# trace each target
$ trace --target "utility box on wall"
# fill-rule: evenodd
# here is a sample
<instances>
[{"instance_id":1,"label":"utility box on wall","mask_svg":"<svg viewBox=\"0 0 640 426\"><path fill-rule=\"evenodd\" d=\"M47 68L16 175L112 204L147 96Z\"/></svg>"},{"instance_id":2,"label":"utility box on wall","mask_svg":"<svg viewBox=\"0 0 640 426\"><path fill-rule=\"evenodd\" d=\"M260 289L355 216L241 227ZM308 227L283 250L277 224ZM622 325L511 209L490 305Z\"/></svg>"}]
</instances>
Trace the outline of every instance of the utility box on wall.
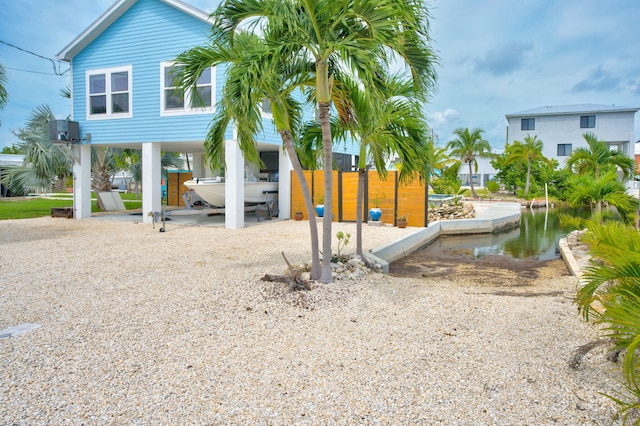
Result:
<instances>
[{"instance_id":1,"label":"utility box on wall","mask_svg":"<svg viewBox=\"0 0 640 426\"><path fill-rule=\"evenodd\" d=\"M79 128L79 123L74 121L66 120L50 120L49 123L50 141L55 142L75 142L80 141Z\"/></svg>"}]
</instances>

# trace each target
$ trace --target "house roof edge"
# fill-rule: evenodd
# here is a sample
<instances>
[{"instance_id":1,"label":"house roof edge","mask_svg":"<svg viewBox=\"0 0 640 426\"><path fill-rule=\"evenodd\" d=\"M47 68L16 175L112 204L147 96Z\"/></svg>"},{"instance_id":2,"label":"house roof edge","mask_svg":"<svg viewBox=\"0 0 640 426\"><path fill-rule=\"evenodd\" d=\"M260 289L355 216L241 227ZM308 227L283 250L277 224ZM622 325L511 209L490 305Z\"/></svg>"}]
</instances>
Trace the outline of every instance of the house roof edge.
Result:
<instances>
[{"instance_id":1,"label":"house roof edge","mask_svg":"<svg viewBox=\"0 0 640 426\"><path fill-rule=\"evenodd\" d=\"M139 0L117 0L99 17L94 21L81 33L75 38L56 55L57 59L68 62L94 40L130 8ZM212 22L208 14L203 11L185 3L179 0L158 0L200 20L208 23Z\"/></svg>"},{"instance_id":2,"label":"house roof edge","mask_svg":"<svg viewBox=\"0 0 640 426\"><path fill-rule=\"evenodd\" d=\"M570 115L590 113L597 113L636 112L640 110L640 108L611 105L585 104L577 104L573 105L566 105L544 106L504 115L507 119L511 118L520 117L554 115Z\"/></svg>"}]
</instances>

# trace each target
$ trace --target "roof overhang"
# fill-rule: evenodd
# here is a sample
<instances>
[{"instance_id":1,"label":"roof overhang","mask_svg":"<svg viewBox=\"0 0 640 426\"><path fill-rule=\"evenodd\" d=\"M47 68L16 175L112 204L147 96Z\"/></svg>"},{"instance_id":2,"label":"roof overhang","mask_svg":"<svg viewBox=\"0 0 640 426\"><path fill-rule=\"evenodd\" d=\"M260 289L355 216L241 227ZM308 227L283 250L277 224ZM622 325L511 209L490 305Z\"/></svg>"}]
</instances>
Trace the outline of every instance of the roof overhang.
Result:
<instances>
[{"instance_id":1,"label":"roof overhang","mask_svg":"<svg viewBox=\"0 0 640 426\"><path fill-rule=\"evenodd\" d=\"M113 4L107 10L86 29L59 52L56 56L59 60L68 62L94 40L115 21L137 2L137 0L118 0ZM212 21L207 13L185 3L179 0L159 0L195 18L208 23L212 23Z\"/></svg>"},{"instance_id":2,"label":"roof overhang","mask_svg":"<svg viewBox=\"0 0 640 426\"><path fill-rule=\"evenodd\" d=\"M613 106L588 104L586 105L573 105L553 106L541 107L504 115L507 119L512 118L524 117L547 116L570 115L602 113L635 113L640 110L640 108L631 107Z\"/></svg>"}]
</instances>

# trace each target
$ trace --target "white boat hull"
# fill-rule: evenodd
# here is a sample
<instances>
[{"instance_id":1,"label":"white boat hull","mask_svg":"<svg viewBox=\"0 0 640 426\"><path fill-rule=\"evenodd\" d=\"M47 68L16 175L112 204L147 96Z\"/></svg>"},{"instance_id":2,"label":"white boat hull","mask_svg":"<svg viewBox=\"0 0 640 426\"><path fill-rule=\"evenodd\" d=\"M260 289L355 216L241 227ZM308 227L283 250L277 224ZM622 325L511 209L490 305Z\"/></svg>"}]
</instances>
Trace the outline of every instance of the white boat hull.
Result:
<instances>
[{"instance_id":1,"label":"white boat hull","mask_svg":"<svg viewBox=\"0 0 640 426\"><path fill-rule=\"evenodd\" d=\"M209 179L194 179L184 182L185 186L196 193L201 198L212 206L221 207L225 207L225 183ZM278 190L278 182L244 182L244 203L263 203L267 200L265 191L273 192Z\"/></svg>"}]
</instances>

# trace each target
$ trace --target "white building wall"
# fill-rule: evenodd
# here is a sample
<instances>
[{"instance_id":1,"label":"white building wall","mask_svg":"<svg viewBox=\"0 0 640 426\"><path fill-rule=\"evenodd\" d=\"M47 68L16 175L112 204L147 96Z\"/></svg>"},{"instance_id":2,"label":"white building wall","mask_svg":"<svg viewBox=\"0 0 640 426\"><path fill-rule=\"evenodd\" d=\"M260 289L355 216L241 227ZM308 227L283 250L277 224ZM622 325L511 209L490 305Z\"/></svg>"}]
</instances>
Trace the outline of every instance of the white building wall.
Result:
<instances>
[{"instance_id":1,"label":"white building wall","mask_svg":"<svg viewBox=\"0 0 640 426\"><path fill-rule=\"evenodd\" d=\"M536 136L544 143L543 153L547 158L556 158L563 167L568 156L557 156L558 144L572 144L572 150L582 147L588 147L583 135L590 132L595 134L599 140L609 143L619 144L627 155L631 155L630 151L631 141L633 141L634 119L634 112L603 112L597 113L585 112L583 113L556 115L539 115L508 117L508 143L512 143L517 140L522 142L527 135ZM580 117L585 115L596 115L595 128L580 128ZM535 118L535 130L521 130L521 122L522 118Z\"/></svg>"},{"instance_id":2,"label":"white building wall","mask_svg":"<svg viewBox=\"0 0 640 426\"><path fill-rule=\"evenodd\" d=\"M568 156L558 156L558 144L571 144L572 151L578 148L588 146L583 136L587 132L594 133L598 139L615 146L632 158L636 139L634 132L635 108L626 108L620 111L616 110L608 111L606 105L603 110L586 109L582 111L575 109L569 113L565 111L554 113L545 112L545 109L538 109L527 116L526 112L507 115L507 143L511 144L516 140L523 141L527 134L538 137L543 143L543 153L545 157L558 160L560 167L564 167ZM479 168L477 174L481 176L481 186L486 185L486 177L498 173L491 165L489 160L477 159ZM596 115L595 128L580 128L580 117L586 115ZM535 118L535 130L521 130L521 122L522 118ZM466 176L469 168L463 167L459 173ZM493 153L498 154L504 150L493 149ZM563 107L546 107L550 111Z\"/></svg>"}]
</instances>

